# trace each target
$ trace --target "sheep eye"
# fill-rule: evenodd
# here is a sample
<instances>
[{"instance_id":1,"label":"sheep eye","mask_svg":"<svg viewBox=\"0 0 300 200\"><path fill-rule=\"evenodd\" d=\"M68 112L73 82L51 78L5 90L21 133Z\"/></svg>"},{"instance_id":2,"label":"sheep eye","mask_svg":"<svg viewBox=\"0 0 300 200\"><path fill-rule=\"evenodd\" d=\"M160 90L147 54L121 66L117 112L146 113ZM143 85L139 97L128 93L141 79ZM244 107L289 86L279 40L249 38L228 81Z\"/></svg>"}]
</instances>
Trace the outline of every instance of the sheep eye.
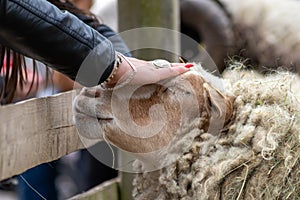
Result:
<instances>
[{"instance_id":1,"label":"sheep eye","mask_svg":"<svg viewBox=\"0 0 300 200\"><path fill-rule=\"evenodd\" d=\"M187 95L191 95L192 93L189 91L185 91L186 96Z\"/></svg>"},{"instance_id":2,"label":"sheep eye","mask_svg":"<svg viewBox=\"0 0 300 200\"><path fill-rule=\"evenodd\" d=\"M168 91L170 89L166 88L161 92L164 93Z\"/></svg>"},{"instance_id":3,"label":"sheep eye","mask_svg":"<svg viewBox=\"0 0 300 200\"><path fill-rule=\"evenodd\" d=\"M171 87L169 87L165 88L162 92L162 93L166 93L167 92L171 94L175 94L175 90L170 88Z\"/></svg>"}]
</instances>

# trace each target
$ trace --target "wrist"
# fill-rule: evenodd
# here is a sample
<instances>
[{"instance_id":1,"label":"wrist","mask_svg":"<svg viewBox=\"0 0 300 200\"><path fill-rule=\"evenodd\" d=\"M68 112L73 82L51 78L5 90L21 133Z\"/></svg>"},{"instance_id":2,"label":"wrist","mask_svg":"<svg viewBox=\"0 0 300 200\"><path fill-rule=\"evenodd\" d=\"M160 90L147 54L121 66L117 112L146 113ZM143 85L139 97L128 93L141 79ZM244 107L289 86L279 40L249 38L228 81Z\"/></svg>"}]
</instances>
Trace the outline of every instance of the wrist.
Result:
<instances>
[{"instance_id":1,"label":"wrist","mask_svg":"<svg viewBox=\"0 0 300 200\"><path fill-rule=\"evenodd\" d=\"M117 65L118 66L114 65L114 69L112 70L111 74L107 80L101 84L104 88L109 89L114 89L122 87L128 83L132 80L136 73L136 69L134 65L123 55L117 52L116 55L116 59ZM117 59L118 57L118 61Z\"/></svg>"},{"instance_id":2,"label":"wrist","mask_svg":"<svg viewBox=\"0 0 300 200\"><path fill-rule=\"evenodd\" d=\"M115 61L114 61L112 69L109 75L105 81L102 83L106 85L106 84L110 84L113 83L113 79L114 80L117 73L119 69L121 62L122 64L122 60L121 58L116 51L115 57Z\"/></svg>"},{"instance_id":3,"label":"wrist","mask_svg":"<svg viewBox=\"0 0 300 200\"><path fill-rule=\"evenodd\" d=\"M124 62L123 58L119 55L118 54L119 60L119 64L117 70L116 70L114 75L110 80L106 82L106 85L110 85L108 86L115 85L117 83L126 72L128 69L127 63L125 62Z\"/></svg>"}]
</instances>

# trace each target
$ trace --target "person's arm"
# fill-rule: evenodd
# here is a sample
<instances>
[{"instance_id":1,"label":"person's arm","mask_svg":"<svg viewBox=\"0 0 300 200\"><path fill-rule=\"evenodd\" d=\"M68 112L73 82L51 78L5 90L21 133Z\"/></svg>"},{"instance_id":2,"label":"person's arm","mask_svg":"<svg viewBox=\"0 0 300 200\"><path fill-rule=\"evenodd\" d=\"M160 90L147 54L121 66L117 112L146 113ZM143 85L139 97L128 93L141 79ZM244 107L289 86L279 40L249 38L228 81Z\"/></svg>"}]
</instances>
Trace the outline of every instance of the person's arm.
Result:
<instances>
[{"instance_id":1,"label":"person's arm","mask_svg":"<svg viewBox=\"0 0 300 200\"><path fill-rule=\"evenodd\" d=\"M68 12L62 12L56 7L46 1L40 0L0 0L0 43L18 52L48 64L49 66L86 86L94 86L106 80L111 73L115 59L115 51L110 41L104 37L94 29L86 25L76 17Z\"/></svg>"},{"instance_id":2,"label":"person's arm","mask_svg":"<svg viewBox=\"0 0 300 200\"><path fill-rule=\"evenodd\" d=\"M112 85L117 83L121 77L126 77L132 71L132 67L126 62L121 62L117 70L115 70L116 53L110 41L104 37L94 29L85 24L76 17L68 12L58 10L58 8L44 0L0 0L0 43L22 54L40 61L44 62L54 69L68 76L68 77L85 86L95 86L107 80L107 84ZM189 70L184 68L184 64L176 64L169 68L155 68L152 63L132 58L127 58L132 61L136 68L136 72L129 83L142 85L156 82L164 79L173 77ZM114 76L112 77L112 71Z\"/></svg>"},{"instance_id":3,"label":"person's arm","mask_svg":"<svg viewBox=\"0 0 300 200\"><path fill-rule=\"evenodd\" d=\"M98 32L106 38L112 43L113 47L116 51L121 53L127 56L131 56L130 50L129 49L119 34L118 34L114 31L108 26L104 24L100 23L95 23L94 19L90 16L85 16L87 15L72 13L75 15L82 21L86 24L98 31Z\"/></svg>"}]
</instances>

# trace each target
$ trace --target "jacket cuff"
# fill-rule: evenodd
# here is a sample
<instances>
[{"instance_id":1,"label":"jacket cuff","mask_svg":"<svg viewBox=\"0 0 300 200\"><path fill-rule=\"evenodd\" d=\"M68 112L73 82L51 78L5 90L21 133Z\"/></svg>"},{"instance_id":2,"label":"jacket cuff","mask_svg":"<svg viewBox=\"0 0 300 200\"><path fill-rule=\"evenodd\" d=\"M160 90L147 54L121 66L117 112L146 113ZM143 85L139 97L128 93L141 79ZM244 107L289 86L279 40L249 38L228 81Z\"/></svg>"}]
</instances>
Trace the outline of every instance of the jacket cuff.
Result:
<instances>
[{"instance_id":1,"label":"jacket cuff","mask_svg":"<svg viewBox=\"0 0 300 200\"><path fill-rule=\"evenodd\" d=\"M115 61L111 63L106 69L103 73L103 74L100 79L98 83L99 84L103 83L109 76L112 72L114 65Z\"/></svg>"},{"instance_id":2,"label":"jacket cuff","mask_svg":"<svg viewBox=\"0 0 300 200\"><path fill-rule=\"evenodd\" d=\"M85 86L90 87L92 87L98 85L107 79L111 72L112 72L116 54L112 45L110 41L106 39L100 42L89 54L84 60L81 65L78 71L75 81L80 83Z\"/></svg>"}]
</instances>

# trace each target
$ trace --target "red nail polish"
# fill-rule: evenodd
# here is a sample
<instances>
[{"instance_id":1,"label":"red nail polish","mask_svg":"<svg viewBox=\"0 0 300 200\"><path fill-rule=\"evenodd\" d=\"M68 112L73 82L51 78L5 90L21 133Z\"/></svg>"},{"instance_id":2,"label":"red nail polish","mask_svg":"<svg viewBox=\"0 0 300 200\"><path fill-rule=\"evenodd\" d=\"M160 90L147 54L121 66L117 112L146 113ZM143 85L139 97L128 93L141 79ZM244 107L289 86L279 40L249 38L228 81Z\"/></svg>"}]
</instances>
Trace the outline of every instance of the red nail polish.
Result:
<instances>
[{"instance_id":1,"label":"red nail polish","mask_svg":"<svg viewBox=\"0 0 300 200\"><path fill-rule=\"evenodd\" d=\"M190 68L194 66L195 65L190 63L185 65L186 68Z\"/></svg>"}]
</instances>

